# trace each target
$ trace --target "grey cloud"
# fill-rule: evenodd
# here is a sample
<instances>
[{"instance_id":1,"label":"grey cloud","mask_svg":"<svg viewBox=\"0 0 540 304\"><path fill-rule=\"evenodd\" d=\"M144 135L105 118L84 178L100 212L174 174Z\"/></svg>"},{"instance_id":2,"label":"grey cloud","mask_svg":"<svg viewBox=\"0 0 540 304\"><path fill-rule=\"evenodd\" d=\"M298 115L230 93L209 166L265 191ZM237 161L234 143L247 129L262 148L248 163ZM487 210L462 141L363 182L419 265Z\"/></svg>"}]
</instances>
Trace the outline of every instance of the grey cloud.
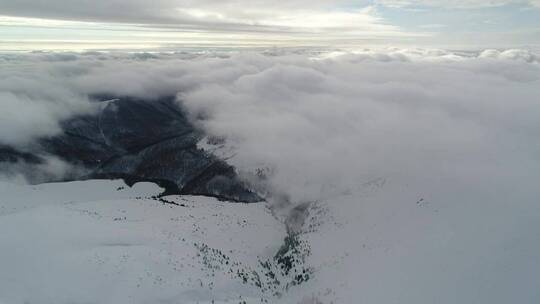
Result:
<instances>
[{"instance_id":1,"label":"grey cloud","mask_svg":"<svg viewBox=\"0 0 540 304\"><path fill-rule=\"evenodd\" d=\"M242 19L249 19L256 20L265 9L270 12L277 9L314 9L327 8L337 4L350 2L348 1L328 1L324 0L314 1L297 0L284 2L254 1L223 1L207 0L201 1L179 0L159 0L150 2L138 0L134 1L130 0L93 1L77 0L72 1L56 0L49 1L27 0L16 1L2 0L0 4L0 11L5 15L42 18L90 21L115 22L126 22L144 24L186 24L201 23L194 18L182 13L181 9L210 10L222 16L214 15L212 19L218 21L221 17L229 15L238 17ZM250 13L253 9L257 9L257 14Z\"/></svg>"},{"instance_id":2,"label":"grey cloud","mask_svg":"<svg viewBox=\"0 0 540 304\"><path fill-rule=\"evenodd\" d=\"M286 10L293 11L298 10L302 11L333 10L340 7L365 7L371 5L383 5L400 7L416 5L421 5L437 7L470 8L497 6L511 4L527 4L536 6L540 3L536 0L458 0L450 1L428 0L396 0L356 1L344 0L338 1L320 0L314 1L298 0L281 2L260 0L254 1L239 0L227 1L205 0L201 1L181 0L158 0L154 1L128 0L93 1L77 0L68 1L62 0L22 0L16 1L0 0L0 11L2 15L84 21L113 22L123 22L141 24L174 24L186 26L195 26L225 24L234 24L234 20L238 21L237 25L254 26L260 25L261 18L271 16L276 12ZM190 15L185 12L190 10L209 13L206 17L201 14Z\"/></svg>"},{"instance_id":3,"label":"grey cloud","mask_svg":"<svg viewBox=\"0 0 540 304\"><path fill-rule=\"evenodd\" d=\"M439 0L378 0L378 3L389 6L396 7L419 6L440 7L449 8L466 9L470 9L488 7L492 7L516 4L525 5L535 6L539 6L540 3L536 0L453 0L449 1Z\"/></svg>"},{"instance_id":4,"label":"grey cloud","mask_svg":"<svg viewBox=\"0 0 540 304\"><path fill-rule=\"evenodd\" d=\"M377 15L369 2L329 1L309 1L301 0L282 2L254 1L212 1L162 0L149 2L145 1L132 1L122 0L89 2L80 0L72 1L55 0L51 1L40 1L26 0L14 2L0 0L0 15L76 21L96 22L103 26L111 26L128 25L131 32L161 32L156 36L178 33L214 34L227 33L240 35L265 33L275 35L271 37L240 37L240 39L273 39L279 41L293 37L304 36L306 43L331 37L337 39L382 36L422 35L422 33L408 34L384 22ZM87 24L59 24L49 26L62 28L90 26ZM33 20L33 26L46 26L48 24ZM344 10L339 8L346 5L354 5L355 9ZM6 24L15 23L24 21L8 20Z\"/></svg>"},{"instance_id":5,"label":"grey cloud","mask_svg":"<svg viewBox=\"0 0 540 304\"><path fill-rule=\"evenodd\" d=\"M360 45L368 43L380 44L382 39L391 39L396 43L411 43L411 38L419 38L413 43L436 43L491 45L503 41L509 45L521 45L535 40L537 35L532 29L525 31L516 30L508 31L486 32L480 37L473 32L473 37L461 32L456 37L450 33L444 33L444 39L436 32L429 32L427 27L420 31L408 31L406 25L393 24L394 20L386 20L376 11L382 7L435 7L469 9L517 4L538 7L538 0L487 0L461 1L414 0L332 1L326 0L308 1L304 0L284 1L248 1L244 0L228 1L205 0L201 1L179 0L136 1L122 0L103 1L25 0L18 1L0 0L0 14L8 16L77 21L94 22L90 25L77 23L49 25L42 20L33 20L30 26L45 27L56 27L62 29L86 29L90 26L99 29L107 27L109 34L121 31L128 33L123 43L145 41L142 45L148 46L153 40L155 45L163 45L162 41L191 41L194 45L200 43L228 44L303 45ZM16 49L39 48L43 43L34 40L5 39L3 48ZM6 20L6 25L27 26L24 20ZM95 47L99 43L85 37L89 42L79 48ZM76 36L65 36L66 43L80 43ZM116 48L121 43L115 42ZM55 37L60 40L65 37Z\"/></svg>"}]
</instances>

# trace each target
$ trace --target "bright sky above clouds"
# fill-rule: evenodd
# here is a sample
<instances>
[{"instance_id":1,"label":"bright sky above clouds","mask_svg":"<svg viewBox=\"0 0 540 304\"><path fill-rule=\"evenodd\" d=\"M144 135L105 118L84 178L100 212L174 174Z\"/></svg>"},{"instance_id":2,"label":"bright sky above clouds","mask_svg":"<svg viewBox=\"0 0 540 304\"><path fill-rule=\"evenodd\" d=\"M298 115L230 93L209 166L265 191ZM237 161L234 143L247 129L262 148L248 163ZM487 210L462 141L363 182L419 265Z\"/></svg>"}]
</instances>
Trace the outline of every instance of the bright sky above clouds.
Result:
<instances>
[{"instance_id":1,"label":"bright sky above clouds","mask_svg":"<svg viewBox=\"0 0 540 304\"><path fill-rule=\"evenodd\" d=\"M0 49L7 50L30 49L96 49L118 48L129 49L192 46L327 46L410 45L454 47L521 47L540 45L540 0L334 0L298 0L286 1L244 0L223 1L211 0L94 0L0 0Z\"/></svg>"}]
</instances>

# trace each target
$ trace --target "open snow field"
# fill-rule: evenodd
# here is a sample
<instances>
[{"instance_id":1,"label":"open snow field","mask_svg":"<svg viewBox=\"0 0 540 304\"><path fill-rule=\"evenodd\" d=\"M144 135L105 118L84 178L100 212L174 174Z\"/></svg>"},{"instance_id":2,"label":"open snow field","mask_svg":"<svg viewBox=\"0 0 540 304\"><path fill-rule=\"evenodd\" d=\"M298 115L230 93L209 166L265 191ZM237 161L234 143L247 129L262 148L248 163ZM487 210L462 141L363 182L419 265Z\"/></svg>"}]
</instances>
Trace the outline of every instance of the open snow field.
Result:
<instances>
[{"instance_id":1,"label":"open snow field","mask_svg":"<svg viewBox=\"0 0 540 304\"><path fill-rule=\"evenodd\" d=\"M535 221L540 214L540 208L531 203L517 202L511 205L494 202L491 210L486 210L465 199L460 202L428 195L420 196L417 188L382 178L363 185L356 195L344 195L330 202L313 203L304 210L307 217L297 238L283 242L287 234L283 222L274 217L265 204L240 204L220 202L213 198L186 196L155 197L162 189L150 183L138 183L132 189L120 181L92 181L46 184L35 186L0 183L0 216L0 303L268 303L510 303L533 303L539 299L537 274L540 270L538 242L539 236ZM286 273L282 266L288 262L287 257L293 257L296 262Z\"/></svg>"},{"instance_id":2,"label":"open snow field","mask_svg":"<svg viewBox=\"0 0 540 304\"><path fill-rule=\"evenodd\" d=\"M265 295L261 290L243 282L237 273L259 267L258 260L273 257L285 236L284 226L273 217L263 204L240 204L224 203L207 197L168 197L167 200L181 205L165 203L151 198L162 190L150 183L140 183L129 189L122 181L87 181L33 186L23 186L5 183L0 183L0 270L0 303L207 303L225 301L235 303L241 299L258 304Z\"/></svg>"}]
</instances>

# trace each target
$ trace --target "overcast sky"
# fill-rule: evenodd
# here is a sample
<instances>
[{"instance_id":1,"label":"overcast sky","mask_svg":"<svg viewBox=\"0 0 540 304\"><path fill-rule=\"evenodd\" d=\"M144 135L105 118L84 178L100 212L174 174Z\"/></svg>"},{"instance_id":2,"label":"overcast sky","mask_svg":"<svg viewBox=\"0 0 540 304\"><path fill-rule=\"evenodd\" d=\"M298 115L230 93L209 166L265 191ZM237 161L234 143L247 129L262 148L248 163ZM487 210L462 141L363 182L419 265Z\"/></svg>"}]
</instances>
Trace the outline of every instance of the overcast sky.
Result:
<instances>
[{"instance_id":1,"label":"overcast sky","mask_svg":"<svg viewBox=\"0 0 540 304\"><path fill-rule=\"evenodd\" d=\"M540 0L337 0L302 0L280 1L248 0L221 1L213 0L93 0L0 0L0 49L6 50L27 49L85 49L121 48L126 49L193 46L332 46L412 45L450 47L533 47L540 44Z\"/></svg>"}]
</instances>

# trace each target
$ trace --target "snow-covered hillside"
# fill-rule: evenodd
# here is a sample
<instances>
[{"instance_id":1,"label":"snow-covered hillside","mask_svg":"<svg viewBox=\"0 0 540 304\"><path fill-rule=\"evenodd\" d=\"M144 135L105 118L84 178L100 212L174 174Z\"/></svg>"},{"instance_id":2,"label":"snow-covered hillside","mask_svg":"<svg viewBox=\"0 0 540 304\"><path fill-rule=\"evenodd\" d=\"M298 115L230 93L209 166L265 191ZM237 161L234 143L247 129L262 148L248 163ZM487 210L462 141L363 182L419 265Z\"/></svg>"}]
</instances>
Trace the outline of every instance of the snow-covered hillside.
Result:
<instances>
[{"instance_id":1,"label":"snow-covered hillside","mask_svg":"<svg viewBox=\"0 0 540 304\"><path fill-rule=\"evenodd\" d=\"M263 204L236 204L220 202L212 198L184 196L176 196L159 199L154 197L162 190L153 184L140 183L129 189L122 181L87 181L28 186L0 183L0 245L0 303L220 303L221 301L259 303L273 293L262 290L254 280L258 274L265 285L261 261L272 260L286 235L284 226L273 217Z\"/></svg>"},{"instance_id":2,"label":"snow-covered hillside","mask_svg":"<svg viewBox=\"0 0 540 304\"><path fill-rule=\"evenodd\" d=\"M163 190L151 183L139 183L130 188L121 181L92 181L46 184L34 186L0 183L0 270L0 304L32 303L303 303L508 303L514 300L519 303L533 303L538 297L536 275L540 270L537 258L540 254L534 220L540 216L540 208L522 201L509 205L494 203L491 210L486 210L467 200L459 202L418 195L418 189L390 180L378 179L362 185L355 195L346 194L332 201L311 203L296 207L305 218L297 234L287 234L283 220L275 217L265 203L241 204L217 201L213 198L189 196L156 197Z\"/></svg>"}]
</instances>

